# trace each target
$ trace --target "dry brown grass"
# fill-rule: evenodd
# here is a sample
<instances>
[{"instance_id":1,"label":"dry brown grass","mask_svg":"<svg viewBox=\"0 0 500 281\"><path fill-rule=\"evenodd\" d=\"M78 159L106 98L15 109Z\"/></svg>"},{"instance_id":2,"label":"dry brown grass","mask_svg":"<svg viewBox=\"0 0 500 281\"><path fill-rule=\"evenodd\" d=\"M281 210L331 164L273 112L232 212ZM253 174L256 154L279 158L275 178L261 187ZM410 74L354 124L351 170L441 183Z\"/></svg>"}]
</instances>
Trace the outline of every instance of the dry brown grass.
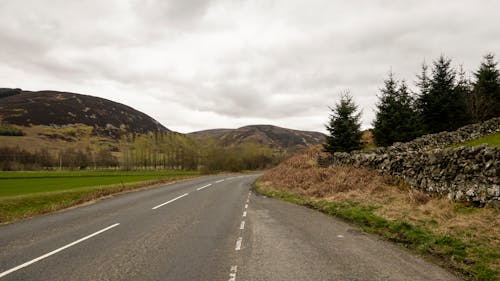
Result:
<instances>
[{"instance_id":1,"label":"dry brown grass","mask_svg":"<svg viewBox=\"0 0 500 281\"><path fill-rule=\"evenodd\" d=\"M35 125L30 127L16 126L18 128L22 130L25 134L24 136L0 136L0 142L1 146L14 147L18 147L30 151L37 151L41 149L46 149L50 152L56 154L62 149L71 148L82 150L88 147L96 151L103 147L108 148L117 145L116 141L109 138L100 137L91 134L92 130L92 126L80 125L71 126L64 128L56 128L49 126Z\"/></svg>"},{"instance_id":2,"label":"dry brown grass","mask_svg":"<svg viewBox=\"0 0 500 281\"><path fill-rule=\"evenodd\" d=\"M264 176L263 180L272 182L273 186L293 191L293 192L315 198L325 198L330 200L351 199L362 198L369 200L373 194L382 194L387 193L389 187L393 182L392 178L381 176L374 172L367 169L339 166L332 166L325 168L317 167L315 159L317 154L322 153L320 148L314 148L303 154L291 157L275 168L267 172Z\"/></svg>"},{"instance_id":3,"label":"dry brown grass","mask_svg":"<svg viewBox=\"0 0 500 281\"><path fill-rule=\"evenodd\" d=\"M367 169L341 166L331 166L327 168L318 167L315 160L321 149L317 147L308 151L304 154L292 157L265 174L262 180L274 188L292 192L313 199L321 199L333 202L351 201L365 205L379 206L373 213L389 221L404 221L416 226L427 229L436 235L444 235L456 237L467 243L479 246L484 249L492 249L498 253L500 246L500 211L492 208L478 208L458 203L454 203L446 198L436 198L414 189L394 178L379 175L375 172ZM490 265L493 269L500 270L500 260ZM477 255L472 250L469 255Z\"/></svg>"}]
</instances>

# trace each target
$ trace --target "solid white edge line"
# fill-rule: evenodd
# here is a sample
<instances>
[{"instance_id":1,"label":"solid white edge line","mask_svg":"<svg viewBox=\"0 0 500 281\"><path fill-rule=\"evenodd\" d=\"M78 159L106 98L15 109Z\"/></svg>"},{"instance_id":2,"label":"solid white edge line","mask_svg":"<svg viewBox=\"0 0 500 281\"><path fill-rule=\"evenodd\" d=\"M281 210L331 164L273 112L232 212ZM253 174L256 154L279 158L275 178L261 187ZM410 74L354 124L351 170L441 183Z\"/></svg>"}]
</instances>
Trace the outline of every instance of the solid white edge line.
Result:
<instances>
[{"instance_id":1,"label":"solid white edge line","mask_svg":"<svg viewBox=\"0 0 500 281\"><path fill-rule=\"evenodd\" d=\"M235 250L238 251L241 249L242 239L242 237L239 237L236 242L236 245Z\"/></svg>"},{"instance_id":2,"label":"solid white edge line","mask_svg":"<svg viewBox=\"0 0 500 281\"><path fill-rule=\"evenodd\" d=\"M98 231L91 234L73 242L57 249L27 262L15 267L1 273L0 274L0 278L5 276L20 269L28 266L34 263L53 255L70 247L82 242L106 231L119 225L121 223L117 223Z\"/></svg>"},{"instance_id":3,"label":"solid white edge line","mask_svg":"<svg viewBox=\"0 0 500 281\"><path fill-rule=\"evenodd\" d=\"M190 194L188 193L186 193L182 195L170 200L166 202L156 206L152 208L154 210L163 206L170 203L175 201L179 199L188 195Z\"/></svg>"},{"instance_id":4,"label":"solid white edge line","mask_svg":"<svg viewBox=\"0 0 500 281\"><path fill-rule=\"evenodd\" d=\"M207 185L200 187L196 189L198 191L203 189L212 185L213 184L207 184Z\"/></svg>"},{"instance_id":5,"label":"solid white edge line","mask_svg":"<svg viewBox=\"0 0 500 281\"><path fill-rule=\"evenodd\" d=\"M245 221L242 221L240 225L240 230L243 230L245 225Z\"/></svg>"}]
</instances>

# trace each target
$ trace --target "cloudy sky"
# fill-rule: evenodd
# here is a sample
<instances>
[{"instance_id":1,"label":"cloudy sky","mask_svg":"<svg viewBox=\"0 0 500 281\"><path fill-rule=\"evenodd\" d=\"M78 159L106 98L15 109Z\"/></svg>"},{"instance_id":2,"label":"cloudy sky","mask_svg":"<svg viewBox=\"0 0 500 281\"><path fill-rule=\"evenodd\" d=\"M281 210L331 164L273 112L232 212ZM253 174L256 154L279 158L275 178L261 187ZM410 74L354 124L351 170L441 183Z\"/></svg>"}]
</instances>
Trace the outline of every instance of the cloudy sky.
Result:
<instances>
[{"instance_id":1,"label":"cloudy sky","mask_svg":"<svg viewBox=\"0 0 500 281\"><path fill-rule=\"evenodd\" d=\"M349 89L363 111L363 128L369 127L374 115L376 96L384 78L391 69L401 78L412 84L423 60L430 62L443 52L468 71L475 70L485 53L493 52L500 56L500 0L402 0L398 1L378 0L155 0L0 0L0 87L17 87L29 90L62 90L98 96L129 105L150 115L172 130L184 132L213 128L233 128L250 124L270 124L299 129L323 131L329 115L328 106L337 102L340 92Z\"/></svg>"}]
</instances>

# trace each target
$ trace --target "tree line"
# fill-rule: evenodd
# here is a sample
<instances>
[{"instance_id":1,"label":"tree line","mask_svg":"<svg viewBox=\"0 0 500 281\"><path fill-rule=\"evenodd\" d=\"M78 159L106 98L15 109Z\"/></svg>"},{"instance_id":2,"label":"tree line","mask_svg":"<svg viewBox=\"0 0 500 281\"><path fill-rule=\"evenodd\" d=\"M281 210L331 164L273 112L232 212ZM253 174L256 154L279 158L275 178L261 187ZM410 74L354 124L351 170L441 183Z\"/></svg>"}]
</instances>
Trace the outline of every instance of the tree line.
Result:
<instances>
[{"instance_id":1,"label":"tree line","mask_svg":"<svg viewBox=\"0 0 500 281\"><path fill-rule=\"evenodd\" d=\"M0 147L0 170L6 171L29 170L56 169L81 169L103 167L110 168L114 168L118 167L118 161L116 157L112 155L108 149L100 149L94 152L87 148L83 150L69 147L56 152L51 152L45 148L32 151L16 147Z\"/></svg>"},{"instance_id":2,"label":"tree line","mask_svg":"<svg viewBox=\"0 0 500 281\"><path fill-rule=\"evenodd\" d=\"M122 156L120 163L121 168L126 169L169 169L192 170L200 170L204 172L225 171L234 171L264 169L279 163L285 155L277 152L266 146L251 142L228 146L215 139L207 137L201 138L195 138L184 135L173 133L155 133L157 134L127 135L121 137L120 144L120 149Z\"/></svg>"},{"instance_id":3,"label":"tree line","mask_svg":"<svg viewBox=\"0 0 500 281\"><path fill-rule=\"evenodd\" d=\"M452 59L442 55L432 63L431 68L424 62L416 82L416 90L410 90L406 81L396 79L394 73L390 72L385 80L380 92L376 106L376 116L373 122L373 136L377 146L388 146L396 142L406 142L422 135L444 131L453 131L464 125L483 121L500 116L500 75L494 55L490 53L485 55L478 69L472 73L472 79L467 76L462 67L457 68L452 66ZM331 109L332 113L327 129L330 133L325 144L325 150L330 152L358 150L362 148L360 126L360 113L350 94L347 92L341 95L340 101Z\"/></svg>"},{"instance_id":4,"label":"tree line","mask_svg":"<svg viewBox=\"0 0 500 281\"><path fill-rule=\"evenodd\" d=\"M92 149L88 146L81 148L68 147L55 152L42 149L31 151L17 147L0 147L0 170L29 170L52 169L109 169L132 170L199 170L207 173L221 171L235 171L265 169L279 163L287 154L275 151L269 147L251 142L247 142L237 145L227 146L212 138L195 138L175 133L149 133L147 134L128 134L121 136L116 148L103 147L96 149Z\"/></svg>"}]
</instances>

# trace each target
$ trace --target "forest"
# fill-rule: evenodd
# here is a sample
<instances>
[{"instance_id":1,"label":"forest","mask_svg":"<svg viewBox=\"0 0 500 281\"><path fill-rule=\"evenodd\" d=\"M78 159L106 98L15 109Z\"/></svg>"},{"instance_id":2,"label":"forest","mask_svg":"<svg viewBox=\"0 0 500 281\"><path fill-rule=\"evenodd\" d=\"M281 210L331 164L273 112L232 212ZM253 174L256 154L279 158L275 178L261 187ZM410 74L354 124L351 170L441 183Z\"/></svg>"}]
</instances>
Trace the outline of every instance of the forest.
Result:
<instances>
[{"instance_id":1,"label":"forest","mask_svg":"<svg viewBox=\"0 0 500 281\"><path fill-rule=\"evenodd\" d=\"M433 61L430 67L427 63L422 63L420 72L416 78L415 89L411 89L410 85L403 79L397 79L392 69L388 74L377 96L378 100L375 111L376 115L371 130L376 146L389 146L396 142L407 142L426 134L431 134L446 131L453 131L465 125L480 122L500 116L500 71L497 66L494 54L490 53L485 55L477 70L470 75L465 72L462 66L454 67L451 59L443 55ZM326 128L330 133L324 146L325 150L332 153L350 151L363 149L362 137L360 120L361 114L349 91L342 93L340 100L332 109L330 121Z\"/></svg>"}]
</instances>

